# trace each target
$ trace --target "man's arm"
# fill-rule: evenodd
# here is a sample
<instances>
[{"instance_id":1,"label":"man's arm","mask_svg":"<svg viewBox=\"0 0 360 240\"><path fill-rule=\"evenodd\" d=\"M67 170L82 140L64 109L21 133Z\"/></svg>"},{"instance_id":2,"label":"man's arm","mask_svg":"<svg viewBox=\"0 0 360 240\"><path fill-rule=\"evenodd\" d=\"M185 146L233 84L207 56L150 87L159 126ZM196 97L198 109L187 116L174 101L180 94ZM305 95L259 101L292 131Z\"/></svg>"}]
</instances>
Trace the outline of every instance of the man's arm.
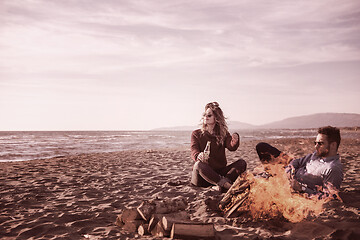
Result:
<instances>
[{"instance_id":1,"label":"man's arm","mask_svg":"<svg viewBox=\"0 0 360 240\"><path fill-rule=\"evenodd\" d=\"M325 174L324 179L324 187L328 187L329 189L329 184L330 184L338 190L340 189L340 186L343 180L343 172L340 166L335 166L332 168Z\"/></svg>"},{"instance_id":2,"label":"man's arm","mask_svg":"<svg viewBox=\"0 0 360 240\"><path fill-rule=\"evenodd\" d=\"M300 168L305 167L307 162L311 159L314 154L314 153L310 154L309 154L301 158L295 159L290 162L290 166L291 164L292 166L295 170L295 171L299 169Z\"/></svg>"},{"instance_id":3,"label":"man's arm","mask_svg":"<svg viewBox=\"0 0 360 240\"><path fill-rule=\"evenodd\" d=\"M306 163L310 161L314 155L316 153L312 153L305 156L304 157L292 160L287 168L287 172L289 173L290 177L290 182L291 186L295 191L308 193L309 195L317 193L316 188L314 185L317 183L321 186L322 179L319 177L309 174L307 174L305 170L306 164ZM306 183L310 183L309 185Z\"/></svg>"},{"instance_id":4,"label":"man's arm","mask_svg":"<svg viewBox=\"0 0 360 240\"><path fill-rule=\"evenodd\" d=\"M335 199L337 194L335 193L340 190L340 186L342 182L343 178L343 174L342 169L338 167L333 167L335 168L330 169L323 179L322 178L323 182L320 186L323 188L319 190L315 188L311 188L307 185L305 184L301 184L302 191L310 195L312 195L317 194L319 198L328 197L332 195Z\"/></svg>"},{"instance_id":5,"label":"man's arm","mask_svg":"<svg viewBox=\"0 0 360 240\"><path fill-rule=\"evenodd\" d=\"M303 173L305 174L300 174L298 173L297 177L293 179L290 180L290 183L292 187L295 191L302 192L304 192L310 195L315 194L319 193L318 192L317 186L321 187L323 184L323 180L320 176L316 176L311 174Z\"/></svg>"},{"instance_id":6,"label":"man's arm","mask_svg":"<svg viewBox=\"0 0 360 240\"><path fill-rule=\"evenodd\" d=\"M332 190L338 191L342 182L343 178L342 166L335 165L321 176L316 176L308 173L302 168L298 170L291 181L291 185L294 190L307 193L311 195L313 194L317 194L321 195Z\"/></svg>"}]
</instances>

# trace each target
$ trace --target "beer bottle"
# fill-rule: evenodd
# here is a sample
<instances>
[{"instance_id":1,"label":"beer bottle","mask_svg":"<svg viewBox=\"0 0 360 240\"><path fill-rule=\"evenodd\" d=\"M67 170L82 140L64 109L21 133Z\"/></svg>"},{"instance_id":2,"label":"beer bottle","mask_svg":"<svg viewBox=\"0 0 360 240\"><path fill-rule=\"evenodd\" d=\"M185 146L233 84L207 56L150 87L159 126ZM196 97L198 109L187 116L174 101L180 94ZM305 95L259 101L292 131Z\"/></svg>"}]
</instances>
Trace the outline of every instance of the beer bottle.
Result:
<instances>
[{"instance_id":1,"label":"beer bottle","mask_svg":"<svg viewBox=\"0 0 360 240\"><path fill-rule=\"evenodd\" d=\"M207 163L210 155L210 147L211 141L208 141L204 150L204 159Z\"/></svg>"}]
</instances>

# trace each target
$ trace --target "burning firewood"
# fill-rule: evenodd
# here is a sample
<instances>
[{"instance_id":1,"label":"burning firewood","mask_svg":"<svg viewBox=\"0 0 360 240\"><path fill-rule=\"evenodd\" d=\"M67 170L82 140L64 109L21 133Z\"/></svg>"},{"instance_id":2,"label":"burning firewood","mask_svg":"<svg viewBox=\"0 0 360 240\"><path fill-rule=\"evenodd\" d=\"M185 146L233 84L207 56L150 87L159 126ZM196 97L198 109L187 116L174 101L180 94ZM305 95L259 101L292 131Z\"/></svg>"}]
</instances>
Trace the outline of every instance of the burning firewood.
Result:
<instances>
[{"instance_id":1,"label":"burning firewood","mask_svg":"<svg viewBox=\"0 0 360 240\"><path fill-rule=\"evenodd\" d=\"M224 212L224 216L226 217L230 217L247 199L250 191L250 183L247 177L246 172L238 177L234 183L222 199L219 204L219 208Z\"/></svg>"},{"instance_id":2,"label":"burning firewood","mask_svg":"<svg viewBox=\"0 0 360 240\"><path fill-rule=\"evenodd\" d=\"M249 199L250 192L251 192L250 188L254 182L254 178L253 174L249 173L244 173L239 176L231 187L227 192L220 202L219 207L223 212L225 217L231 217L234 213L239 212L249 211L249 209L246 209L251 203ZM275 158L271 156L271 159L267 162L263 162L262 166L264 170L257 175L259 177L265 179L269 179L269 177L273 177L279 174L275 171L273 171L273 168L281 169L285 166L290 162L292 158L286 154L282 153L277 157Z\"/></svg>"}]
</instances>

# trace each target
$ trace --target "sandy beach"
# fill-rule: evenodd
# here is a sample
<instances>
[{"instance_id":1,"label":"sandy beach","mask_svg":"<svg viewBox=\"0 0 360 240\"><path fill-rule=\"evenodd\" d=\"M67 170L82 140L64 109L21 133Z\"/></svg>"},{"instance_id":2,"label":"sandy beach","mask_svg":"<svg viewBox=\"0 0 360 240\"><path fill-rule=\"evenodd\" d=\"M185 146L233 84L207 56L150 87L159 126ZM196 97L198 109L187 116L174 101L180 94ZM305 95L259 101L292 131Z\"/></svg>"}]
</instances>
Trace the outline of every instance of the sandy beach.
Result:
<instances>
[{"instance_id":1,"label":"sandy beach","mask_svg":"<svg viewBox=\"0 0 360 240\"><path fill-rule=\"evenodd\" d=\"M347 138L342 140L339 150L344 168L344 179L340 194L343 202L333 200L325 205L323 211L318 217L309 217L295 224L284 219L253 220L238 218L224 218L217 208L217 204L222 195L212 188L198 188L190 186L190 176L193 163L190 157L190 151L186 148L169 149L165 150L124 151L113 153L85 154L41 160L18 162L0 162L0 239L152 239L151 235L146 237L127 232L115 225L116 216L126 207L136 207L145 199L185 197L189 203L186 210L193 220L214 223L218 239L360 239L360 173L358 165L360 149L360 139ZM267 141L297 158L313 151L313 139L290 138ZM252 171L259 163L254 147L259 141L242 142L238 151L227 153L229 163L240 158L247 161L248 171Z\"/></svg>"}]
</instances>

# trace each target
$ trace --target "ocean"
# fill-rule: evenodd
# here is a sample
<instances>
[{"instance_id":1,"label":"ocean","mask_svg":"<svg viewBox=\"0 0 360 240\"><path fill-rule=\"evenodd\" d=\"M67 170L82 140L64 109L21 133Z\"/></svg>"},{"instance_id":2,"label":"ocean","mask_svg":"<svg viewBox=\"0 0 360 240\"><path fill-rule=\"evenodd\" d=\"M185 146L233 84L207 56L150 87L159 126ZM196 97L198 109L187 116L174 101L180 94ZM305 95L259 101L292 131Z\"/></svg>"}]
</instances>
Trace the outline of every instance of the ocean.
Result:
<instances>
[{"instance_id":1,"label":"ocean","mask_svg":"<svg viewBox=\"0 0 360 240\"><path fill-rule=\"evenodd\" d=\"M136 150L160 148L170 148L189 145L191 132L172 132L150 131L22 131L4 132L0 132L0 162L9 161L20 161L49 158L84 153L113 152L125 150Z\"/></svg>"},{"instance_id":2,"label":"ocean","mask_svg":"<svg viewBox=\"0 0 360 240\"><path fill-rule=\"evenodd\" d=\"M191 131L0 131L0 162L15 161L23 161L41 159L85 153L92 153L113 152L125 150L139 150L162 149L181 147L190 148ZM241 137L241 141L272 139L277 138L314 137L316 134L316 129L307 129L303 130L241 130L237 131Z\"/></svg>"}]
</instances>

